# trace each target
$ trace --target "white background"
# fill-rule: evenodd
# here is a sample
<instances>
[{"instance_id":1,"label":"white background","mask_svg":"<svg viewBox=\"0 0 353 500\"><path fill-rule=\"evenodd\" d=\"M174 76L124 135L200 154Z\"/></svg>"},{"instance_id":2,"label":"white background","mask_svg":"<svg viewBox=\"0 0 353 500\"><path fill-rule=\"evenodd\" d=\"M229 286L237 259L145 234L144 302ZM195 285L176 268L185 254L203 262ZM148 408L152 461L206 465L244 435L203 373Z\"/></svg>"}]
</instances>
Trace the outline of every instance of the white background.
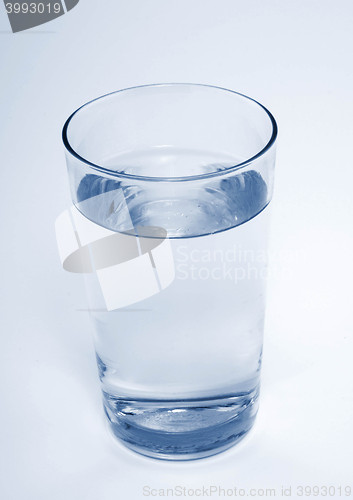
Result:
<instances>
[{"instance_id":1,"label":"white background","mask_svg":"<svg viewBox=\"0 0 353 500\"><path fill-rule=\"evenodd\" d=\"M0 4L1 110L1 366L1 493L4 500L143 499L142 486L164 488L179 485L196 488L212 484L227 488L276 488L279 499L281 486L291 486L294 499L297 485L346 485L352 483L353 443L352 229L353 35L353 4L351 0L125 0L81 0L77 7L59 19L24 33L11 34L4 7ZM261 408L253 432L238 446L216 457L188 463L167 463L140 457L115 443L105 427L88 317L78 309L86 307L80 278L64 272L59 265L54 230L55 217L68 205L68 184L60 135L63 122L76 107L97 96L127 86L166 81L209 83L243 92L266 104L276 117L280 128L272 233L272 264L265 343Z\"/></svg>"}]
</instances>

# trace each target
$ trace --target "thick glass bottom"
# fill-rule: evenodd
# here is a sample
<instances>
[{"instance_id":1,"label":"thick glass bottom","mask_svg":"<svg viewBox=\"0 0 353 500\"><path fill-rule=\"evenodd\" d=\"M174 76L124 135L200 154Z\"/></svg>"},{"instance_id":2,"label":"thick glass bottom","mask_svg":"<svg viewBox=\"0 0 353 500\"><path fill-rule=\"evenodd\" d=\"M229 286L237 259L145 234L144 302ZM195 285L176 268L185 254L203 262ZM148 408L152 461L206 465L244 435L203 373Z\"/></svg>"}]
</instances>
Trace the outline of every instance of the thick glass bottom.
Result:
<instances>
[{"instance_id":1,"label":"thick glass bottom","mask_svg":"<svg viewBox=\"0 0 353 500\"><path fill-rule=\"evenodd\" d=\"M104 406L113 434L129 448L139 453L150 457L168 460L189 460L207 457L222 452L235 444L244 437L251 428L254 422L258 407L258 387L251 392L239 394L221 398L165 401L138 400L140 401L123 400L104 393Z\"/></svg>"}]
</instances>

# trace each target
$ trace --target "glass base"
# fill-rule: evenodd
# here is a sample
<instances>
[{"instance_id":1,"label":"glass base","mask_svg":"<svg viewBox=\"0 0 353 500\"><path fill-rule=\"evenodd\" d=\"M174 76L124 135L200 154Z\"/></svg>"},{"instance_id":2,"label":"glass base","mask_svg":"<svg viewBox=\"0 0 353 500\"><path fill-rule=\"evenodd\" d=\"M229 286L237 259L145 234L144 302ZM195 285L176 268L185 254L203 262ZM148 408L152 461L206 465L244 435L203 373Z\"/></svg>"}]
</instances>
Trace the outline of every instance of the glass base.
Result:
<instances>
[{"instance_id":1,"label":"glass base","mask_svg":"<svg viewBox=\"0 0 353 500\"><path fill-rule=\"evenodd\" d=\"M150 401L138 400L140 401L123 400L104 393L104 407L113 434L129 448L143 455L155 458L169 460L190 460L212 456L231 447L244 437L251 428L254 422L258 407L258 387L250 393L244 393L228 397L206 400Z\"/></svg>"}]
</instances>

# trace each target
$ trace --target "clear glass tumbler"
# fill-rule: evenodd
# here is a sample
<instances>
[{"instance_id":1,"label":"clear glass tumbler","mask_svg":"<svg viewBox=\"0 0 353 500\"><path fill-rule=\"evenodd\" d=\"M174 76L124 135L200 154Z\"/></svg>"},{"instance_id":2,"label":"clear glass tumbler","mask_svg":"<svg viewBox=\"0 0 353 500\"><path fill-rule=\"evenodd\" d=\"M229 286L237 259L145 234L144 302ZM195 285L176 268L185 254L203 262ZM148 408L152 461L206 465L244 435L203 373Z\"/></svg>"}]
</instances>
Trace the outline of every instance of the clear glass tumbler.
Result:
<instances>
[{"instance_id":1,"label":"clear glass tumbler","mask_svg":"<svg viewBox=\"0 0 353 500\"><path fill-rule=\"evenodd\" d=\"M277 125L271 113L256 101L233 91L199 84L157 84L126 89L99 98L81 107L65 123L63 134L73 205L70 214L77 245L66 260L66 269L85 274L105 411L114 435L132 449L144 455L167 459L193 459L212 455L230 447L245 435L252 426L257 412L264 323L269 208L273 187Z\"/></svg>"}]
</instances>

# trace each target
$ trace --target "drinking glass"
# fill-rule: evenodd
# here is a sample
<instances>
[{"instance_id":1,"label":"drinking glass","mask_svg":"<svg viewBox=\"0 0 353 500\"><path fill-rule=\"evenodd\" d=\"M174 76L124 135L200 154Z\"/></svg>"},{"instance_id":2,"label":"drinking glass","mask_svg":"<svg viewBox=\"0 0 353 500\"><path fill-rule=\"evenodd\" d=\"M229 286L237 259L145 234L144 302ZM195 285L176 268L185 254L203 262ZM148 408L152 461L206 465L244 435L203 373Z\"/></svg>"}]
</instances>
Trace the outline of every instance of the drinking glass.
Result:
<instances>
[{"instance_id":1,"label":"drinking glass","mask_svg":"<svg viewBox=\"0 0 353 500\"><path fill-rule=\"evenodd\" d=\"M130 448L142 454L157 458L177 460L205 457L227 449L248 433L257 414L264 324L269 210L273 187L277 125L271 113L255 100L233 91L201 84L157 84L125 89L93 100L73 113L64 126L63 135L73 205L64 218L73 230L60 250L65 270L83 273L86 280L89 309L94 327L94 338L105 412L113 434ZM58 224L59 229L65 226L63 218Z\"/></svg>"}]
</instances>

